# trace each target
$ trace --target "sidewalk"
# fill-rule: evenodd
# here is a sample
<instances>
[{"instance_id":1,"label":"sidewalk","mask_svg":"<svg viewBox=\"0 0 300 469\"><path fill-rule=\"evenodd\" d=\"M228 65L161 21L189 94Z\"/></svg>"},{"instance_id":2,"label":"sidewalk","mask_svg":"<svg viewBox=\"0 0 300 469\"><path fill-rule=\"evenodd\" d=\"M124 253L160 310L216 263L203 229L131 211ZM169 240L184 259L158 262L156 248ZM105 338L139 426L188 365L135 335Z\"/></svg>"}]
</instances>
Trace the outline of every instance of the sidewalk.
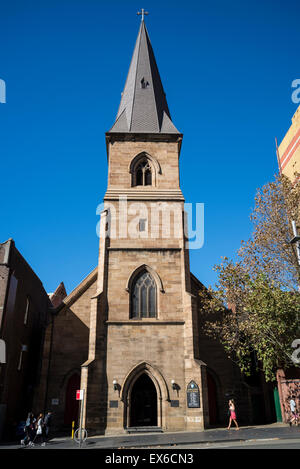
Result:
<instances>
[{"instance_id":1,"label":"sidewalk","mask_svg":"<svg viewBox=\"0 0 300 469\"><path fill-rule=\"evenodd\" d=\"M206 430L197 432L156 433L130 434L111 436L93 436L88 438L84 444L84 448L106 449L141 448L159 447L183 445L196 444L203 444L219 442L233 442L255 440L280 439L299 439L299 449L300 447L300 427L290 427L285 424L278 423L274 424L262 426L241 427L238 431L233 428L229 430L223 428ZM62 444L63 447L66 443L77 447L76 443L69 438L55 438L49 443L57 448Z\"/></svg>"},{"instance_id":2,"label":"sidewalk","mask_svg":"<svg viewBox=\"0 0 300 469\"><path fill-rule=\"evenodd\" d=\"M87 439L82 446L82 448L89 449L109 449L160 448L175 446L187 446L197 444L201 447L201 444L232 442L258 441L276 439L280 440L287 439L292 439L299 440L299 450L300 448L300 427L290 427L286 424L278 423L268 425L240 427L238 431L233 427L230 431L225 428L209 429L197 432L149 433L131 434L127 434L111 436L92 436ZM34 448L49 449L75 449L80 446L70 437L53 437L47 445L43 448L38 445ZM17 442L11 443L0 443L0 449L32 449L29 447L22 447Z\"/></svg>"}]
</instances>

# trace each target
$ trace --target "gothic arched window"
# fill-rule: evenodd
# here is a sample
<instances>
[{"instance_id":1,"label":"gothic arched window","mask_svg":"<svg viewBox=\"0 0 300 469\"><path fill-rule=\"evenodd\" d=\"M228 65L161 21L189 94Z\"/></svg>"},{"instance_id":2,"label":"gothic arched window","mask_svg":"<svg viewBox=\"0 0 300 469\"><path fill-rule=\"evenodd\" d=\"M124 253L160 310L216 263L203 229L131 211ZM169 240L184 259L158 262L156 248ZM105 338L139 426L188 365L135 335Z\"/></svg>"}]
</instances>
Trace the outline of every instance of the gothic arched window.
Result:
<instances>
[{"instance_id":1,"label":"gothic arched window","mask_svg":"<svg viewBox=\"0 0 300 469\"><path fill-rule=\"evenodd\" d=\"M152 184L152 167L147 158L144 158L138 162L135 167L133 172L132 179L132 186L151 186Z\"/></svg>"},{"instance_id":2,"label":"gothic arched window","mask_svg":"<svg viewBox=\"0 0 300 469\"><path fill-rule=\"evenodd\" d=\"M131 293L131 297L130 318L151 318L156 317L157 311L156 288L156 284L151 274L147 271L143 271L135 280L132 286Z\"/></svg>"}]
</instances>

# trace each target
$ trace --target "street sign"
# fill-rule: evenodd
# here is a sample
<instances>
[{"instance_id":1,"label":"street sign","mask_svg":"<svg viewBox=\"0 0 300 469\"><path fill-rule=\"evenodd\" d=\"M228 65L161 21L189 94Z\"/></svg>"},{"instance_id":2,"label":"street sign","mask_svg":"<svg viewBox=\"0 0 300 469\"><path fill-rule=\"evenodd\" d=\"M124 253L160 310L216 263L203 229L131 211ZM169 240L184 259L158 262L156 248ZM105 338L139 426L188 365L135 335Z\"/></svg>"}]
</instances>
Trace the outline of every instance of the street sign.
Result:
<instances>
[{"instance_id":1,"label":"street sign","mask_svg":"<svg viewBox=\"0 0 300 469\"><path fill-rule=\"evenodd\" d=\"M79 443L79 447L81 448L82 443L86 440L87 436L87 432L83 427L83 415L84 403L85 395L85 391L84 389L82 390L77 390L76 393L76 400L80 400L81 402L80 419L80 423L79 427L75 432L74 437L75 441Z\"/></svg>"}]
</instances>

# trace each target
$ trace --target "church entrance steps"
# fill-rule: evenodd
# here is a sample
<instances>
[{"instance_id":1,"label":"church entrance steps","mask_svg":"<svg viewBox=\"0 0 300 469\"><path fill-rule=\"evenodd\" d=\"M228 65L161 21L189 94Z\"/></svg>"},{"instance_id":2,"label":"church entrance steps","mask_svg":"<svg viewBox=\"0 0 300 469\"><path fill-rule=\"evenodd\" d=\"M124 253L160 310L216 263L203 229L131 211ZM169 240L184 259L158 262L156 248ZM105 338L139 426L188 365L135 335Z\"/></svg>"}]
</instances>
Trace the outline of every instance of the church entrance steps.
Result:
<instances>
[{"instance_id":1,"label":"church entrance steps","mask_svg":"<svg viewBox=\"0 0 300 469\"><path fill-rule=\"evenodd\" d=\"M137 427L130 427L126 429L126 432L131 434L132 433L163 433L163 431L161 427L147 426L141 426Z\"/></svg>"}]
</instances>

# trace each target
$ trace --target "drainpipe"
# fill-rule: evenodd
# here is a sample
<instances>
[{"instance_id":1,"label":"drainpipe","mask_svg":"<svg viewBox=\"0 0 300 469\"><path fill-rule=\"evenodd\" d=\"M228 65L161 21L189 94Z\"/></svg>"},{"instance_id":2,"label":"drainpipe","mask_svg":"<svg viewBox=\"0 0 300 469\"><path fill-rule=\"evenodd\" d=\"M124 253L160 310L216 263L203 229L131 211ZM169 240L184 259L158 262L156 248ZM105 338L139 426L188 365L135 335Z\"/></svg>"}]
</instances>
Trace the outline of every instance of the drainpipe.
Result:
<instances>
[{"instance_id":1,"label":"drainpipe","mask_svg":"<svg viewBox=\"0 0 300 469\"><path fill-rule=\"evenodd\" d=\"M46 379L46 386L44 402L44 416L45 414L47 405L48 395L48 391L50 375L51 362L52 356L53 343L54 327L54 312L50 310L51 318L51 331L50 338L49 355L47 372Z\"/></svg>"},{"instance_id":2,"label":"drainpipe","mask_svg":"<svg viewBox=\"0 0 300 469\"><path fill-rule=\"evenodd\" d=\"M284 400L282 390L282 386L281 381L284 377L285 379L285 374L283 370L282 369L278 369L280 370L277 370L276 375L277 382L279 395L280 404L282 417L282 420L285 424L286 422L286 415L284 405Z\"/></svg>"}]
</instances>

